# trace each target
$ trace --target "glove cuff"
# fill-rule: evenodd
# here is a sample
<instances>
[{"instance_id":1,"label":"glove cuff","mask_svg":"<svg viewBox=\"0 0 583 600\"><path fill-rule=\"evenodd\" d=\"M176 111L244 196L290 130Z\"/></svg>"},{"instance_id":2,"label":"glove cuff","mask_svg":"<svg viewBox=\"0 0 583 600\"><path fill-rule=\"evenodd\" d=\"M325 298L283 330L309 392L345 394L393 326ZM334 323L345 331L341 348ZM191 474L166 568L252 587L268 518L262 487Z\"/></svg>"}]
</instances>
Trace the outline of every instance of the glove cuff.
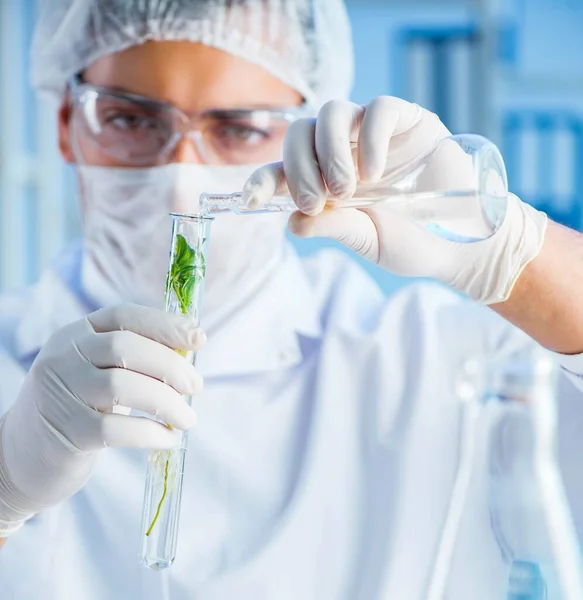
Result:
<instances>
[{"instance_id":1,"label":"glove cuff","mask_svg":"<svg viewBox=\"0 0 583 600\"><path fill-rule=\"evenodd\" d=\"M41 415L33 410L25 398L20 398L0 420L0 537L6 537L16 531L32 516L66 499L82 487L87 480L91 471L96 455L80 452L72 452L69 443L45 421Z\"/></svg>"},{"instance_id":2,"label":"glove cuff","mask_svg":"<svg viewBox=\"0 0 583 600\"><path fill-rule=\"evenodd\" d=\"M476 302L487 305L504 302L509 298L517 281L527 265L538 256L542 248L548 223L547 215L524 202L511 193L508 199L507 214L499 231L485 243L491 246L482 256L485 260L481 261L481 273L476 273L476 280L464 291Z\"/></svg>"},{"instance_id":3,"label":"glove cuff","mask_svg":"<svg viewBox=\"0 0 583 600\"><path fill-rule=\"evenodd\" d=\"M9 536L19 530L22 526L35 513L19 508L28 504L28 503L21 495L19 491L15 488L9 475L4 456L2 431L6 420L6 415L0 419L0 538L4 538Z\"/></svg>"},{"instance_id":4,"label":"glove cuff","mask_svg":"<svg viewBox=\"0 0 583 600\"><path fill-rule=\"evenodd\" d=\"M9 537L13 534L20 530L26 521L15 522L11 522L5 521L0 520L0 539Z\"/></svg>"}]
</instances>

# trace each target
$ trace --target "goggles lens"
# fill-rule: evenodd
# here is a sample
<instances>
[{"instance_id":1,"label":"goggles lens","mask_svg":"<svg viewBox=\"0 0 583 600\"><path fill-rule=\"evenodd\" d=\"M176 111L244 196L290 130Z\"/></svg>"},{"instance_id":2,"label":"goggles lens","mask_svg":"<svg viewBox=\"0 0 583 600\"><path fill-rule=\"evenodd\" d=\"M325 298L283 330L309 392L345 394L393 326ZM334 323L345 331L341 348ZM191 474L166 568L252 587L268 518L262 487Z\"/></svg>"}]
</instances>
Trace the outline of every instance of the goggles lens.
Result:
<instances>
[{"instance_id":1,"label":"goggles lens","mask_svg":"<svg viewBox=\"0 0 583 600\"><path fill-rule=\"evenodd\" d=\"M209 164L239 164L277 161L281 156L284 138L290 124L299 112L297 108L275 108L220 110L212 110L188 116L173 106L81 84L74 95L74 104L78 108L81 128L103 152L130 166L147 166L168 162L171 152L181 138L186 135L192 138L202 159Z\"/></svg>"}]
</instances>

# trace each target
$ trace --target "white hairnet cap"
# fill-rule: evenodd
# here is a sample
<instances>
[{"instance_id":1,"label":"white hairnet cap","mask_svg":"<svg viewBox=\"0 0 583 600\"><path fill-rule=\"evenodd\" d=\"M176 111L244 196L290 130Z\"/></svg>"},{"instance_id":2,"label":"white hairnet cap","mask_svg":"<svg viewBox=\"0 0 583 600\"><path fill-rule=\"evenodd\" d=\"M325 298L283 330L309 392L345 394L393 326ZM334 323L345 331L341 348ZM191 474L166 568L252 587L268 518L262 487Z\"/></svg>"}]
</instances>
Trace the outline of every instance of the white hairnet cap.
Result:
<instances>
[{"instance_id":1,"label":"white hairnet cap","mask_svg":"<svg viewBox=\"0 0 583 600\"><path fill-rule=\"evenodd\" d=\"M98 58L150 40L185 40L202 43L223 50L259 65L302 94L310 106L316 108L328 100L348 97L353 80L353 60L351 32L343 0L52 0L43 3L32 47L32 83L40 91L60 99L69 78L80 72Z\"/></svg>"}]
</instances>

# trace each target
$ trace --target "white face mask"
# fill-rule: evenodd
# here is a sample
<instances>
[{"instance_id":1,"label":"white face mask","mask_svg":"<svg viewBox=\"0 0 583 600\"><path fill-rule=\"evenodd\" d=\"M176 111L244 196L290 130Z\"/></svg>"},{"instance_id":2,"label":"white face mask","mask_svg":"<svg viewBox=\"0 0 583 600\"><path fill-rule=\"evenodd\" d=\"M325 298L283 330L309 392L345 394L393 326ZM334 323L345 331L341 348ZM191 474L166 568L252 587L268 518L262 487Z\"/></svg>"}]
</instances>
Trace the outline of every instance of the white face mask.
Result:
<instances>
[{"instance_id":1,"label":"white face mask","mask_svg":"<svg viewBox=\"0 0 583 600\"><path fill-rule=\"evenodd\" d=\"M163 307L164 285L168 261L171 225L169 212L197 213L200 193L227 193L241 190L248 177L255 169L255 165L219 166L174 163L164 166L141 169L79 166L84 228L83 286L87 294L101 306L127 301L158 307ZM211 224L208 263L203 314L204 324L207 329L215 326L230 313L253 296L281 259L284 244L286 215L222 215Z\"/></svg>"}]
</instances>

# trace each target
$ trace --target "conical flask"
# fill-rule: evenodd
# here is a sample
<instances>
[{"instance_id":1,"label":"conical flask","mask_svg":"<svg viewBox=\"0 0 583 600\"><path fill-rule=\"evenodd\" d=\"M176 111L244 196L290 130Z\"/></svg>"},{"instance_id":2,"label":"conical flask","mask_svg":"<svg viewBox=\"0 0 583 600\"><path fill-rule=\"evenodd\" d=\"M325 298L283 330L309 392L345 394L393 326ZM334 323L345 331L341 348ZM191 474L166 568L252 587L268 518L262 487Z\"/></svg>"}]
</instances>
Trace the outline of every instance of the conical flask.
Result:
<instances>
[{"instance_id":1,"label":"conical flask","mask_svg":"<svg viewBox=\"0 0 583 600\"><path fill-rule=\"evenodd\" d=\"M583 574L579 544L560 473L556 451L558 369L553 355L533 343L502 359L477 358L466 362L457 387L462 417L459 461L451 500L436 553L435 565L427 586L426 600L456 600L461 597L490 598L472 584L472 572L488 572L501 580L493 596L511 600L578 600L583 598Z\"/></svg>"},{"instance_id":2,"label":"conical flask","mask_svg":"<svg viewBox=\"0 0 583 600\"><path fill-rule=\"evenodd\" d=\"M393 154L382 178L374 183L359 183L352 198L341 203L331 197L327 203L327 209L354 208L365 208L377 204L383 204L441 236L456 241L473 242L485 239L494 234L502 224L506 211L508 192L507 176L503 159L497 147L484 137L472 134L463 134L445 138L436 143L429 153L408 163L406 155ZM210 214L230 212L241 214L273 212L290 212L298 210L289 195L276 196L260 208L247 208L241 192L224 194L202 194L201 199L201 211ZM353 154L356 166L357 147L353 147Z\"/></svg>"}]
</instances>

